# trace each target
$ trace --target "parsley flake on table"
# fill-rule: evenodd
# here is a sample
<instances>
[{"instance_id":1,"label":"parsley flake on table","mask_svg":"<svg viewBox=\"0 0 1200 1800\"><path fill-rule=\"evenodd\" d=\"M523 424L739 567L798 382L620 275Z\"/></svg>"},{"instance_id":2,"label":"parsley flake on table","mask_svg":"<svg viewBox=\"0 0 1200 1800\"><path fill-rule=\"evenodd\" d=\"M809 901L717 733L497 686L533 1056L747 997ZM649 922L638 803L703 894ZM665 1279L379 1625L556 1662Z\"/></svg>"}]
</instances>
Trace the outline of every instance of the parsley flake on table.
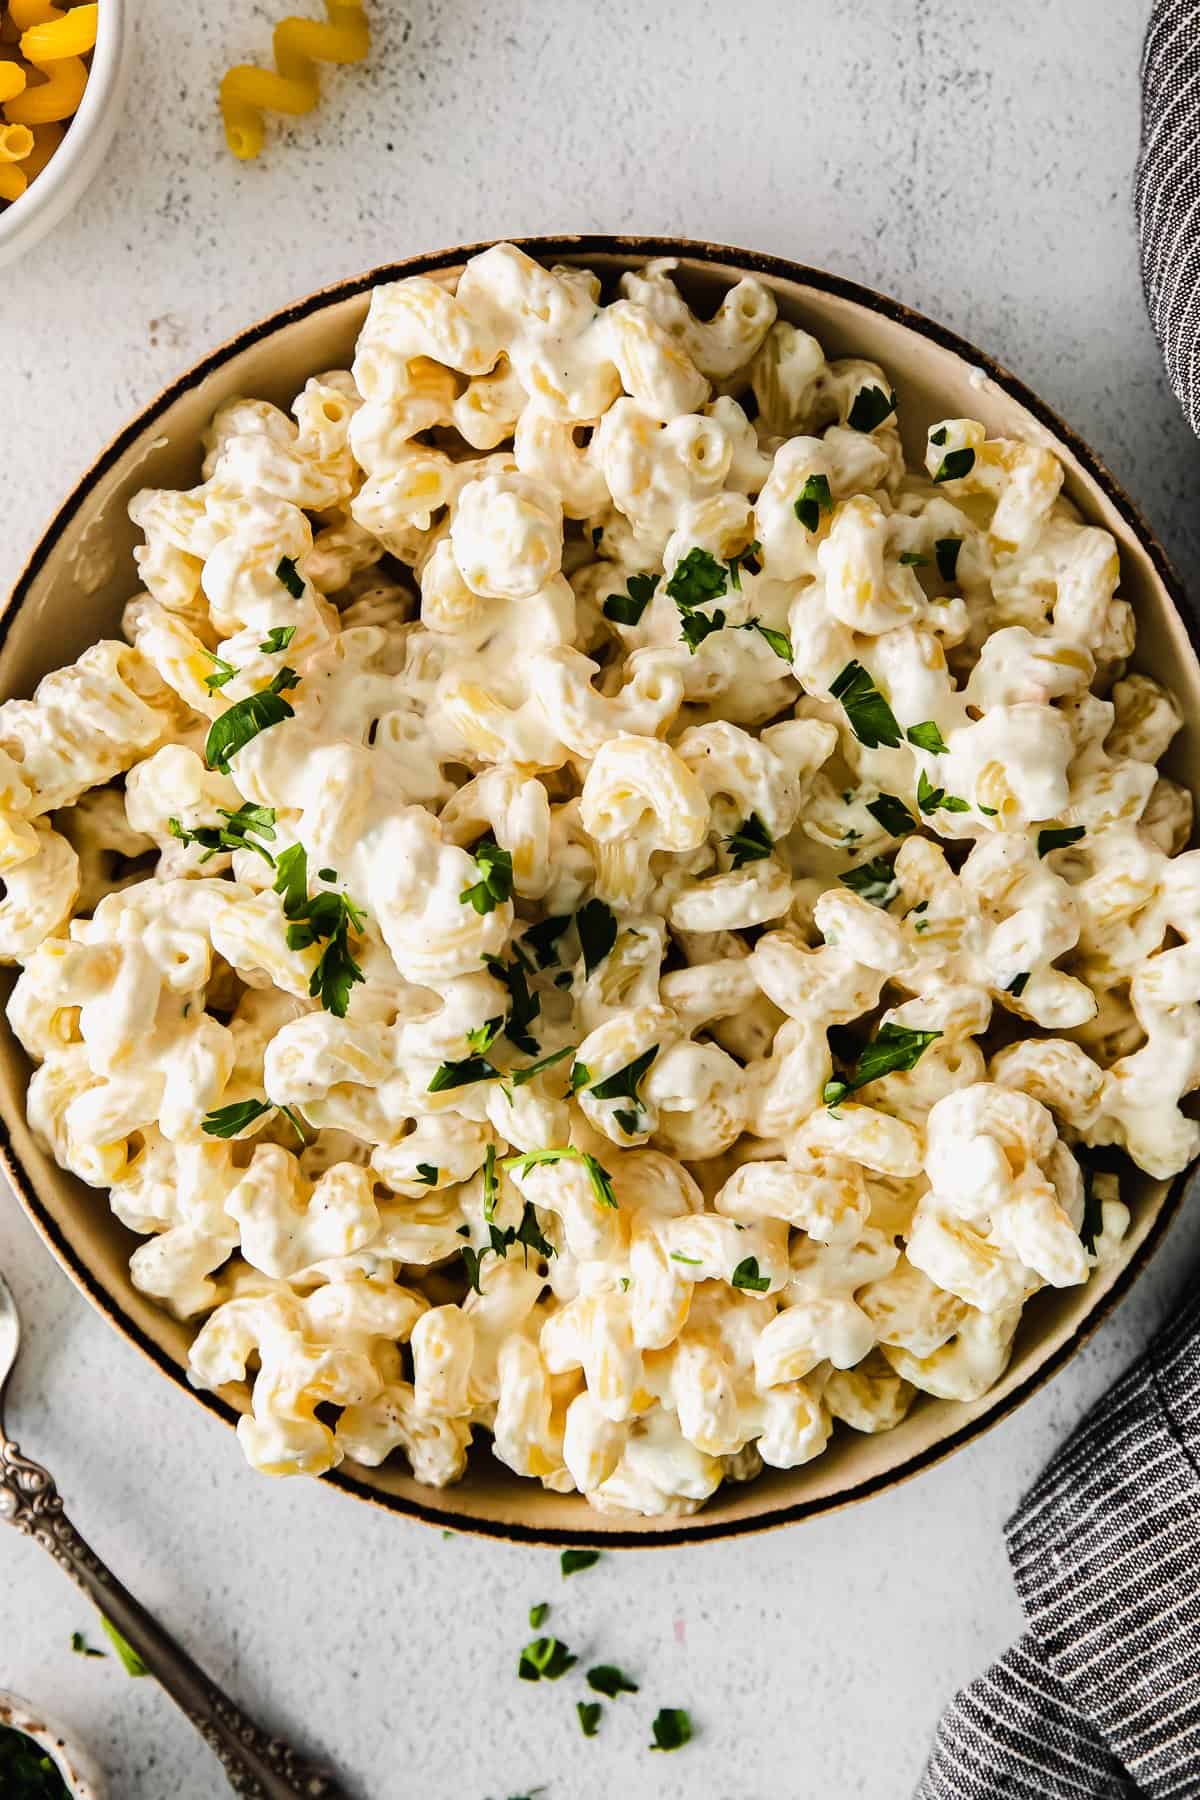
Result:
<instances>
[{"instance_id":1,"label":"parsley flake on table","mask_svg":"<svg viewBox=\"0 0 1200 1800\"><path fill-rule=\"evenodd\" d=\"M793 506L795 516L808 532L813 533L819 528L821 511L832 512L833 503L827 475L816 473L807 478Z\"/></svg>"},{"instance_id":2,"label":"parsley flake on table","mask_svg":"<svg viewBox=\"0 0 1200 1800\"><path fill-rule=\"evenodd\" d=\"M693 1735L690 1717L686 1710L679 1708L661 1708L652 1723L653 1741L649 1747L656 1751L673 1751L686 1745Z\"/></svg>"},{"instance_id":3,"label":"parsley flake on table","mask_svg":"<svg viewBox=\"0 0 1200 1800\"><path fill-rule=\"evenodd\" d=\"M596 1737L603 1708L600 1702L576 1701L576 1709L583 1735L587 1738Z\"/></svg>"},{"instance_id":4,"label":"parsley flake on table","mask_svg":"<svg viewBox=\"0 0 1200 1800\"><path fill-rule=\"evenodd\" d=\"M535 1639L520 1652L518 1667L519 1678L526 1681L557 1680L577 1663L578 1658L570 1653L566 1645L553 1636L543 1636Z\"/></svg>"},{"instance_id":5,"label":"parsley flake on table","mask_svg":"<svg viewBox=\"0 0 1200 1800\"><path fill-rule=\"evenodd\" d=\"M731 853L732 870L737 870L749 863L769 858L774 846L774 841L769 831L757 814L751 813L735 832L724 840Z\"/></svg>"},{"instance_id":6,"label":"parsley flake on table","mask_svg":"<svg viewBox=\"0 0 1200 1800\"><path fill-rule=\"evenodd\" d=\"M299 678L295 671L286 666L276 674L268 687L237 701L211 724L205 743L205 758L210 767L228 775L230 759L260 733L294 716L294 709L283 696L286 690L298 686Z\"/></svg>"},{"instance_id":7,"label":"parsley flake on table","mask_svg":"<svg viewBox=\"0 0 1200 1800\"><path fill-rule=\"evenodd\" d=\"M479 915L488 915L499 905L511 899L513 883L511 853L497 845L493 838L487 836L477 844L472 852L480 879L460 892L460 904L470 903Z\"/></svg>"},{"instance_id":8,"label":"parsley flake on table","mask_svg":"<svg viewBox=\"0 0 1200 1800\"><path fill-rule=\"evenodd\" d=\"M184 844L199 844L205 851L199 862L205 863L217 854L239 850L253 850L271 866L275 866L274 856L261 844L252 840L258 836L273 842L275 835L276 811L272 808L245 803L235 811L219 808L218 814L226 823L218 827L185 828L177 817L168 818L168 829L171 835Z\"/></svg>"},{"instance_id":9,"label":"parsley flake on table","mask_svg":"<svg viewBox=\"0 0 1200 1800\"><path fill-rule=\"evenodd\" d=\"M899 885L891 865L880 857L867 863L843 872L839 877L839 881L862 898L877 906L886 907L899 891Z\"/></svg>"},{"instance_id":10,"label":"parsley flake on table","mask_svg":"<svg viewBox=\"0 0 1200 1800\"><path fill-rule=\"evenodd\" d=\"M1037 839L1037 854L1040 859L1056 850L1067 847L1077 842L1085 836L1085 827L1056 827L1040 830Z\"/></svg>"},{"instance_id":11,"label":"parsley flake on table","mask_svg":"<svg viewBox=\"0 0 1200 1800\"><path fill-rule=\"evenodd\" d=\"M906 806L897 796L882 792L874 801L867 803L866 809L885 831L894 836L904 836L917 829L917 824Z\"/></svg>"},{"instance_id":12,"label":"parsley flake on table","mask_svg":"<svg viewBox=\"0 0 1200 1800\"><path fill-rule=\"evenodd\" d=\"M754 1292L766 1292L770 1285L770 1276L761 1275L757 1258L752 1255L741 1261L732 1272L731 1285L737 1289Z\"/></svg>"},{"instance_id":13,"label":"parsley flake on table","mask_svg":"<svg viewBox=\"0 0 1200 1800\"><path fill-rule=\"evenodd\" d=\"M102 1659L106 1656L105 1652L88 1644L84 1635L77 1631L71 1634L71 1648L74 1653L90 1658Z\"/></svg>"},{"instance_id":14,"label":"parsley flake on table","mask_svg":"<svg viewBox=\"0 0 1200 1800\"><path fill-rule=\"evenodd\" d=\"M601 1551L586 1549L566 1549L561 1552L560 1562L561 1574L565 1578L575 1573L584 1571L594 1566L601 1559Z\"/></svg>"},{"instance_id":15,"label":"parsley flake on table","mask_svg":"<svg viewBox=\"0 0 1200 1800\"><path fill-rule=\"evenodd\" d=\"M847 419L847 424L854 430L865 433L872 432L896 410L896 394L888 392L876 385L867 385L859 390L851 407Z\"/></svg>"},{"instance_id":16,"label":"parsley flake on table","mask_svg":"<svg viewBox=\"0 0 1200 1800\"><path fill-rule=\"evenodd\" d=\"M623 1693L636 1693L640 1692L638 1684L629 1679L619 1667L612 1665L598 1665L587 1671L586 1678L588 1685L595 1691L610 1699L615 1699Z\"/></svg>"},{"instance_id":17,"label":"parsley flake on table","mask_svg":"<svg viewBox=\"0 0 1200 1800\"><path fill-rule=\"evenodd\" d=\"M116 1627L105 1615L101 1614L100 1619L101 1626L111 1642L128 1675L135 1678L144 1677L150 1672L140 1656L125 1639Z\"/></svg>"},{"instance_id":18,"label":"parsley flake on table","mask_svg":"<svg viewBox=\"0 0 1200 1800\"><path fill-rule=\"evenodd\" d=\"M860 1050L854 1069L848 1077L827 1082L823 1091L823 1103L829 1107L835 1107L850 1094L889 1073L914 1069L928 1046L943 1035L940 1030L921 1031L886 1023L881 1025L875 1038Z\"/></svg>"},{"instance_id":19,"label":"parsley flake on table","mask_svg":"<svg viewBox=\"0 0 1200 1800\"><path fill-rule=\"evenodd\" d=\"M646 574L636 573L629 576L626 583L626 593L611 593L604 601L602 609L605 616L616 623L636 627L658 586L661 578L658 574Z\"/></svg>"},{"instance_id":20,"label":"parsley flake on table","mask_svg":"<svg viewBox=\"0 0 1200 1800\"><path fill-rule=\"evenodd\" d=\"M601 899L591 899L574 916L585 965L585 975L589 977L612 949L617 935L617 922L612 910Z\"/></svg>"},{"instance_id":21,"label":"parsley flake on table","mask_svg":"<svg viewBox=\"0 0 1200 1800\"><path fill-rule=\"evenodd\" d=\"M839 673L829 689L832 697L841 703L854 734L867 748L897 748L901 741L900 727L887 701L875 684L869 672L856 660L851 660Z\"/></svg>"},{"instance_id":22,"label":"parsley flake on table","mask_svg":"<svg viewBox=\"0 0 1200 1800\"><path fill-rule=\"evenodd\" d=\"M302 599L304 592L304 581L293 558L284 555L275 568L276 577L294 599Z\"/></svg>"}]
</instances>

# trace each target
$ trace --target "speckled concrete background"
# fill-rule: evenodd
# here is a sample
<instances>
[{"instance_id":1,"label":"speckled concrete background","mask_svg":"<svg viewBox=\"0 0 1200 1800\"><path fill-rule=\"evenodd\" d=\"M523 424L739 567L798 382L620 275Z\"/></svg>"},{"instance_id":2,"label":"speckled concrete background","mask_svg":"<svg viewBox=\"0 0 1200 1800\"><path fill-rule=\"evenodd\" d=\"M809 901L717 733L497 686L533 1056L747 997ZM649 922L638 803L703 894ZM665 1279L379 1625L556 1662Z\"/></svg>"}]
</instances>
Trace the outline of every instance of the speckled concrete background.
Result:
<instances>
[{"instance_id":1,"label":"speckled concrete background","mask_svg":"<svg viewBox=\"0 0 1200 1800\"><path fill-rule=\"evenodd\" d=\"M1033 10L1022 0L845 0L825 8L704 0L372 2L376 48L369 68L329 79L321 115L272 136L258 166L238 167L224 151L213 99L222 65L263 51L276 4L213 8L137 2L139 68L110 166L80 210L0 283L0 588L7 588L45 518L105 437L201 350L290 297L375 262L482 236L582 229L688 233L795 256L881 286L959 329L1017 370L1091 440L1141 503L1192 585L1200 573L1196 450L1165 388L1139 294L1129 195L1137 128L1136 68L1145 5L1066 0ZM939 1705L1020 1628L999 1537L1004 1516L1050 1451L1148 1337L1200 1248L1200 1225L1184 1218L1135 1295L1049 1390L953 1462L868 1507L754 1541L617 1558L563 1585L553 1554L438 1536L311 1485L267 1483L247 1471L228 1432L155 1374L73 1293L11 1201L0 1203L0 1254L26 1313L31 1343L13 1394L12 1429L56 1470L78 1521L144 1597L260 1715L326 1749L369 1800L483 1800L546 1786L547 1800L898 1798L910 1791ZM70 1631L95 1622L51 1563L11 1532L0 1536L0 1681L62 1709L99 1748L119 1800L217 1800L223 1786L208 1753L152 1684L69 1654ZM529 1688L514 1679L529 1604L547 1598L571 1647L635 1671L643 1693L613 1705L595 1742L580 1738L571 1683ZM691 1707L698 1741L676 1757L649 1756L648 1720L661 1703Z\"/></svg>"}]
</instances>

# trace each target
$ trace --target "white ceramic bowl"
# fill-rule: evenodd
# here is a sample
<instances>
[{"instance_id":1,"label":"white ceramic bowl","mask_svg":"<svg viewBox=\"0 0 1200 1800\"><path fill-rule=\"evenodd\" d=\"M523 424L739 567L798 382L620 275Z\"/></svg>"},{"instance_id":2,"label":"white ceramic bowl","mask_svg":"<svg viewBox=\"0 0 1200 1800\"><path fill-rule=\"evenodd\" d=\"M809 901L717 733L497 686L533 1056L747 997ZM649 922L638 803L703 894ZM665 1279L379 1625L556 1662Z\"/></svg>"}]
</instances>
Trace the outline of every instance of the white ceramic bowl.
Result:
<instances>
[{"instance_id":1,"label":"white ceramic bowl","mask_svg":"<svg viewBox=\"0 0 1200 1800\"><path fill-rule=\"evenodd\" d=\"M131 33L126 0L99 0L97 41L81 104L67 128L63 142L44 170L31 182L25 194L0 212L0 267L17 259L56 225L83 195L105 159L123 104L128 68Z\"/></svg>"},{"instance_id":2,"label":"white ceramic bowl","mask_svg":"<svg viewBox=\"0 0 1200 1800\"><path fill-rule=\"evenodd\" d=\"M109 1791L100 1768L91 1756L59 1721L13 1693L0 1689L0 1726L14 1729L30 1738L51 1758L74 1800L107 1800Z\"/></svg>"}]
</instances>

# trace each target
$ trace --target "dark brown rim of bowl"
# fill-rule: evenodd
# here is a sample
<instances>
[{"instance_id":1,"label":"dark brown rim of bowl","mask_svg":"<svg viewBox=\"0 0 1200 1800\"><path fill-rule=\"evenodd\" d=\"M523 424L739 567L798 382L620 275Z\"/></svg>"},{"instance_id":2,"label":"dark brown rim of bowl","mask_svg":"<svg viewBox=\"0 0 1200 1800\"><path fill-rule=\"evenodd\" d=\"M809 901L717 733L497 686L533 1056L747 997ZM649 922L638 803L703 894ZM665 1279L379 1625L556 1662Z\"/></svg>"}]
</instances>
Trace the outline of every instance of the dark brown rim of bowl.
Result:
<instances>
[{"instance_id":1,"label":"dark brown rim of bowl","mask_svg":"<svg viewBox=\"0 0 1200 1800\"><path fill-rule=\"evenodd\" d=\"M897 322L979 368L1069 448L1145 548L1199 655L1200 641L1190 607L1164 550L1132 501L1101 460L1077 434L1011 372L963 338L898 301L841 276L759 252L680 238L584 234L491 240L389 263L319 290L248 327L189 368L137 414L97 457L50 520L0 614L0 647L31 586L86 492L175 400L249 345L327 306L363 294L380 283L451 268L501 241L510 241L540 261L559 256L617 255L643 259L677 256L795 283L847 299ZM710 1541L775 1528L846 1507L907 1481L989 1430L1043 1386L1090 1337L1147 1265L1175 1217L1198 1159L1173 1179L1152 1227L1128 1264L1067 1340L1049 1358L984 1414L892 1469L836 1494L808 1499L754 1518L644 1531L590 1529L585 1515L578 1528L534 1527L482 1519L379 1491L339 1468L320 1478L326 1483L389 1510L455 1531L532 1545L581 1545L604 1549L645 1549ZM239 1412L219 1395L192 1388L180 1366L117 1307L44 1210L12 1144L6 1120L0 1114L0 1163L34 1224L68 1274L109 1322L178 1386L227 1423L236 1426Z\"/></svg>"}]
</instances>

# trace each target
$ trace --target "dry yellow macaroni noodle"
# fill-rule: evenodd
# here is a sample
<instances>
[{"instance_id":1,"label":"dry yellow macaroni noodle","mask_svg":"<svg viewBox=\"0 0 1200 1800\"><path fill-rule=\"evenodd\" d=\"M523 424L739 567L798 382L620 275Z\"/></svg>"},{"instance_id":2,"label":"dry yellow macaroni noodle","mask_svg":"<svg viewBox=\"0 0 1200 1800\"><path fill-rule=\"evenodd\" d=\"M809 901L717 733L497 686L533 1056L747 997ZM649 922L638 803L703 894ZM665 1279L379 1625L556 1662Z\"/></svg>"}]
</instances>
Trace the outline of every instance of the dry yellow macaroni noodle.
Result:
<instances>
[{"instance_id":1,"label":"dry yellow macaroni noodle","mask_svg":"<svg viewBox=\"0 0 1200 1800\"><path fill-rule=\"evenodd\" d=\"M276 26L273 37L274 71L247 64L230 68L221 81L220 98L227 144L237 158L248 161L260 154L264 138L263 111L274 111L294 116L312 111L320 101L316 62L347 64L363 61L369 52L369 29L360 0L327 0L328 22L288 16Z\"/></svg>"},{"instance_id":2,"label":"dry yellow macaroni noodle","mask_svg":"<svg viewBox=\"0 0 1200 1800\"><path fill-rule=\"evenodd\" d=\"M115 636L0 709L0 958L20 965L8 1016L33 1062L28 1117L39 1140L138 1234L133 1283L196 1327L189 1372L197 1385L249 1384L239 1439L256 1468L285 1475L403 1454L420 1482L453 1482L480 1437L511 1471L614 1512L688 1513L721 1484L819 1457L835 1430L886 1431L923 1395L973 1402L1003 1375L1023 1309L1042 1288L1076 1287L1122 1253L1122 1168L1170 1177L1200 1149L1200 851L1189 850L1192 798L1158 769L1181 720L1171 693L1131 667L1136 631L1111 535L1080 520L1050 452L966 418L927 419L924 461L906 463L889 373L859 357L832 359L748 276L700 319L660 259L603 293L599 278L497 245L452 280L414 277L375 290L350 369L314 374L288 413L253 397L230 400L210 424L199 486L134 497L139 582Z\"/></svg>"},{"instance_id":3,"label":"dry yellow macaroni noodle","mask_svg":"<svg viewBox=\"0 0 1200 1800\"><path fill-rule=\"evenodd\" d=\"M0 202L19 199L32 179L46 167L63 137L62 123L74 117L89 79L87 61L96 41L98 5L82 4L64 11L44 0L0 0L0 110L6 123L0 130Z\"/></svg>"}]
</instances>

